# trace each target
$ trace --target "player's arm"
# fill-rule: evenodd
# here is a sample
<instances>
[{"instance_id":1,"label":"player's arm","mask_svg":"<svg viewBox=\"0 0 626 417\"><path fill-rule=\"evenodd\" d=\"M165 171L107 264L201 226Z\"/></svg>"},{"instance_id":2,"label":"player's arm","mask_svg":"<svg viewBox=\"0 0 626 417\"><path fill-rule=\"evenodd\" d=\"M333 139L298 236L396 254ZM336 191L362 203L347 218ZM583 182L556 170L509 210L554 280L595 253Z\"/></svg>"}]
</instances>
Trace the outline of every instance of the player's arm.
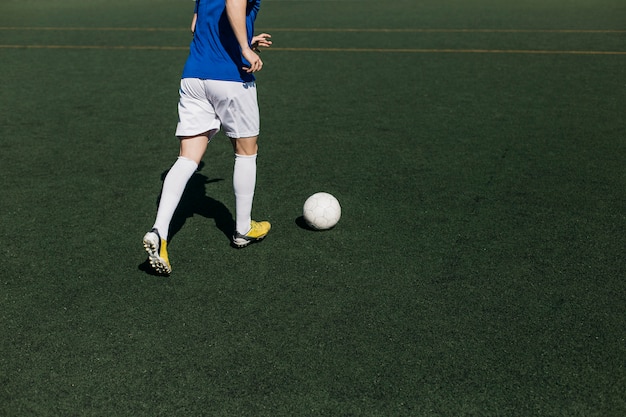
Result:
<instances>
[{"instance_id":1,"label":"player's arm","mask_svg":"<svg viewBox=\"0 0 626 417\"><path fill-rule=\"evenodd\" d=\"M257 35L252 38L252 43L251 47L255 52L260 53L259 47L269 48L272 44L271 37L271 35L266 33L262 33L258 35Z\"/></svg>"},{"instance_id":2,"label":"player's arm","mask_svg":"<svg viewBox=\"0 0 626 417\"><path fill-rule=\"evenodd\" d=\"M198 15L196 14L198 13L194 13L191 24L191 32L194 33L195 33L195 29Z\"/></svg>"},{"instance_id":3,"label":"player's arm","mask_svg":"<svg viewBox=\"0 0 626 417\"><path fill-rule=\"evenodd\" d=\"M242 55L251 65L243 68L249 73L259 71L261 70L263 64L260 58L252 49L248 42L248 38L246 22L246 16L247 0L226 0L226 13L238 43L241 49Z\"/></svg>"}]
</instances>

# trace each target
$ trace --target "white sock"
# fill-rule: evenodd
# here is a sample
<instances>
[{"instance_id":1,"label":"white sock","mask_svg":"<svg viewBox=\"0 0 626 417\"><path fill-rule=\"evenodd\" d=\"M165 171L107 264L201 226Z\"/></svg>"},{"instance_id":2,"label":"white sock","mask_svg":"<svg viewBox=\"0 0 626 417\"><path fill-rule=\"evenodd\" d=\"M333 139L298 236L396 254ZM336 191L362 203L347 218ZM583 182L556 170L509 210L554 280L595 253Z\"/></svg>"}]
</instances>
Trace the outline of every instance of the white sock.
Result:
<instances>
[{"instance_id":1,"label":"white sock","mask_svg":"<svg viewBox=\"0 0 626 417\"><path fill-rule=\"evenodd\" d=\"M179 157L169 171L164 180L160 201L155 222L153 227L158 229L160 236L167 241L170 222L179 203L188 181L197 169L198 165L192 160L183 157Z\"/></svg>"},{"instance_id":2,"label":"white sock","mask_svg":"<svg viewBox=\"0 0 626 417\"><path fill-rule=\"evenodd\" d=\"M242 234L246 234L250 230L251 224L251 214L254 195L256 182L256 164L257 154L248 156L235 154L235 160L233 174L233 186L236 203L236 231Z\"/></svg>"}]
</instances>

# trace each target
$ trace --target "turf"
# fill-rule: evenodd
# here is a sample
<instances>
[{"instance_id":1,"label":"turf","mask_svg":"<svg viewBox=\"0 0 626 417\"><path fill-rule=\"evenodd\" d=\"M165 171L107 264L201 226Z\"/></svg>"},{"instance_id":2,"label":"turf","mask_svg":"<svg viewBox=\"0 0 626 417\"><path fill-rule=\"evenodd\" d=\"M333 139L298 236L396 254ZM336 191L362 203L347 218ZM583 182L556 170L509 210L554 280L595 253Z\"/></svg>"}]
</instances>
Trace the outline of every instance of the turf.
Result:
<instances>
[{"instance_id":1,"label":"turf","mask_svg":"<svg viewBox=\"0 0 626 417\"><path fill-rule=\"evenodd\" d=\"M0 165L2 192L0 199L0 416L621 416L626 414L626 186L624 5L619 1L330 1L264 0L257 28L273 33L275 50L262 53L266 68L258 76L263 129L254 217L271 221L274 229L264 242L239 251L228 246L234 208L231 184L232 150L223 135L213 140L200 171L193 176L173 223L170 255L174 272L168 279L149 274L140 238L152 224L164 173L174 161L177 85L187 52L192 2L32 0L0 3ZM343 218L331 232L311 232L300 221L303 201L316 191L332 192L342 204Z\"/></svg>"}]
</instances>

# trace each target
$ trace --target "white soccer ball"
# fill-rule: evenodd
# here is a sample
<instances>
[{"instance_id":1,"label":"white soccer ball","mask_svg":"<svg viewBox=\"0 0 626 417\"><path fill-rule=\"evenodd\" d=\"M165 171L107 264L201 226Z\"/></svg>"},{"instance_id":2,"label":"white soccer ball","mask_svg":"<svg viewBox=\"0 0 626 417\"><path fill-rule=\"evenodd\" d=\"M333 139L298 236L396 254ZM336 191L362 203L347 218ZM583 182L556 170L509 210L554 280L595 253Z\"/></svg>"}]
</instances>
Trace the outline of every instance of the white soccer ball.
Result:
<instances>
[{"instance_id":1,"label":"white soccer ball","mask_svg":"<svg viewBox=\"0 0 626 417\"><path fill-rule=\"evenodd\" d=\"M305 201L303 209L303 217L308 226L317 230L326 230L335 226L341 217L341 208L337 199L331 194L323 192L319 192L312 195Z\"/></svg>"}]
</instances>

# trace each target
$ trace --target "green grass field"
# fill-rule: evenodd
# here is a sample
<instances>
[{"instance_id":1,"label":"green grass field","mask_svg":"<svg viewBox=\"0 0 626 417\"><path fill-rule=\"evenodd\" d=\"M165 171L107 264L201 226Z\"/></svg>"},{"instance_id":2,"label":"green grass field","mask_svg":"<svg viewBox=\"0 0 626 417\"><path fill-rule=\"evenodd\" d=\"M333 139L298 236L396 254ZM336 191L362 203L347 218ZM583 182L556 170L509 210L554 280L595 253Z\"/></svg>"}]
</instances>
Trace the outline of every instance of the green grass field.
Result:
<instances>
[{"instance_id":1,"label":"green grass field","mask_svg":"<svg viewBox=\"0 0 626 417\"><path fill-rule=\"evenodd\" d=\"M234 208L231 147L222 134L211 143L201 170L190 181L174 221L169 249L174 273L166 278L148 273L141 239L154 220L163 174L174 161L179 147L174 135L179 80L190 40L191 1L3 0L0 4L0 416L624 416L626 410L626 6L622 0L392 0L332 1L264 0L256 29L273 34L274 50L262 53L265 65L258 78L262 120L258 180L253 217L272 221L273 229L266 241L240 251L229 247L229 236ZM304 200L316 191L332 192L342 204L343 216L336 229L325 232L309 232L299 221Z\"/></svg>"}]
</instances>

